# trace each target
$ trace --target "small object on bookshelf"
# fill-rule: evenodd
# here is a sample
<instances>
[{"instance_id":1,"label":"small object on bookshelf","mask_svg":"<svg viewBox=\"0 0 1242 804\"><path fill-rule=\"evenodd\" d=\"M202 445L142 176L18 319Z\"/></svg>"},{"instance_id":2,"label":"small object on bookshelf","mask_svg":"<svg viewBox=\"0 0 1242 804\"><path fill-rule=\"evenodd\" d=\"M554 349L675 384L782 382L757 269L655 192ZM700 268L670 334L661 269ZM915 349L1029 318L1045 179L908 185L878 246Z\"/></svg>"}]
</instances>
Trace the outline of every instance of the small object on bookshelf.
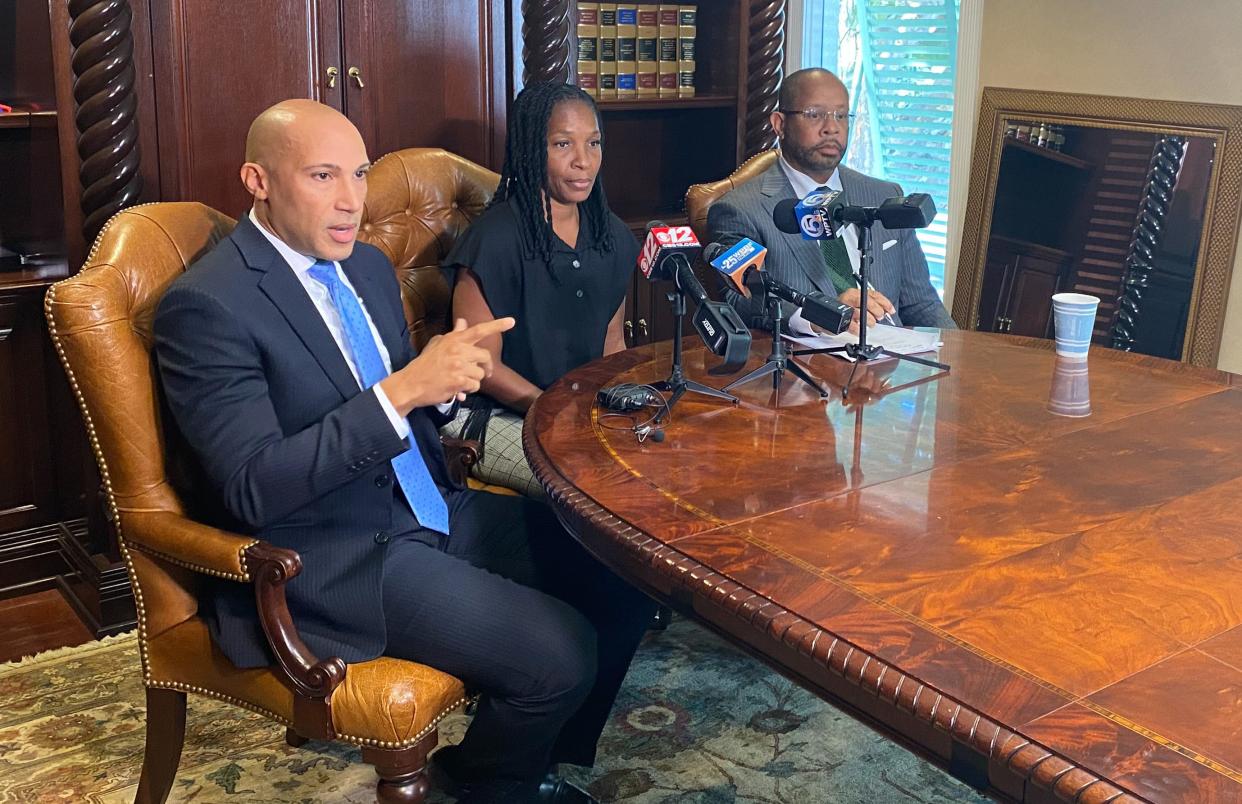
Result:
<instances>
[{"instance_id":1,"label":"small object on bookshelf","mask_svg":"<svg viewBox=\"0 0 1242 804\"><path fill-rule=\"evenodd\" d=\"M658 6L654 4L638 4L637 9L636 81L638 98L653 98L658 97Z\"/></svg>"},{"instance_id":2,"label":"small object on bookshelf","mask_svg":"<svg viewBox=\"0 0 1242 804\"><path fill-rule=\"evenodd\" d=\"M617 2L601 2L599 6L599 96L601 100L616 99L618 95L617 80Z\"/></svg>"},{"instance_id":3,"label":"small object on bookshelf","mask_svg":"<svg viewBox=\"0 0 1242 804\"><path fill-rule=\"evenodd\" d=\"M678 96L684 98L695 97L695 40L697 33L697 7L693 5L678 5L679 40L678 67Z\"/></svg>"},{"instance_id":4,"label":"small object on bookshelf","mask_svg":"<svg viewBox=\"0 0 1242 804\"><path fill-rule=\"evenodd\" d=\"M599 34L599 2L579 2L578 6L577 33L577 85L583 90L593 97L599 97L599 61L598 56Z\"/></svg>"},{"instance_id":5,"label":"small object on bookshelf","mask_svg":"<svg viewBox=\"0 0 1242 804\"><path fill-rule=\"evenodd\" d=\"M1042 121L1039 125L1037 130L1032 138L1035 144L1039 147L1047 147L1049 141L1048 134L1048 124Z\"/></svg>"},{"instance_id":6,"label":"small object on bookshelf","mask_svg":"<svg viewBox=\"0 0 1242 804\"><path fill-rule=\"evenodd\" d=\"M1008 122L1006 128L1005 135L1003 136L1010 138L1016 138L1017 129L1018 125L1016 122Z\"/></svg>"},{"instance_id":7,"label":"small object on bookshelf","mask_svg":"<svg viewBox=\"0 0 1242 804\"><path fill-rule=\"evenodd\" d=\"M627 100L637 98L637 5L631 2L618 2L617 8L617 99Z\"/></svg>"}]
</instances>

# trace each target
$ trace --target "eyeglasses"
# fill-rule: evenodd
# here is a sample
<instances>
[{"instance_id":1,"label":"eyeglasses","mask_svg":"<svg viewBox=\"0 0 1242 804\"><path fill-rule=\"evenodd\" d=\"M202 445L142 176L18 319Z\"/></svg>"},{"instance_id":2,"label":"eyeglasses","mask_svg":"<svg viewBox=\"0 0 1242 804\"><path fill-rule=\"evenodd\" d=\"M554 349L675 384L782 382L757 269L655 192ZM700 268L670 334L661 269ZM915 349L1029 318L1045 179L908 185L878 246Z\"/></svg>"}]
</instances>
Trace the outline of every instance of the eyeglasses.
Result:
<instances>
[{"instance_id":1,"label":"eyeglasses","mask_svg":"<svg viewBox=\"0 0 1242 804\"><path fill-rule=\"evenodd\" d=\"M830 111L814 108L800 110L784 109L779 110L782 114L791 115L800 115L805 118L808 122L815 124L820 123L831 117L833 121L839 124L847 124L855 118L854 114L834 110Z\"/></svg>"}]
</instances>

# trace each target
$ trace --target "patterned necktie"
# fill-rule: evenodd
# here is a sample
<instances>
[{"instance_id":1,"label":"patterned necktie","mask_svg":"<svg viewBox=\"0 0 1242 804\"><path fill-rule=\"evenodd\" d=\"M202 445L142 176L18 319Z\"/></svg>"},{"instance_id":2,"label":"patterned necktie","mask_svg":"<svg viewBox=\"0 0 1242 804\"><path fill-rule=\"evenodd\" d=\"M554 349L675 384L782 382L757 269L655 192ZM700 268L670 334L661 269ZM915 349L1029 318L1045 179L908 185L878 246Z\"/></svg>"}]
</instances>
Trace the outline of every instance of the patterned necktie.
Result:
<instances>
[{"instance_id":1,"label":"patterned necktie","mask_svg":"<svg viewBox=\"0 0 1242 804\"><path fill-rule=\"evenodd\" d=\"M852 266L844 240L839 229L837 236L831 239L817 241L832 284L838 295L848 289L857 287L857 282L854 275ZM818 187L815 192L828 192L828 187Z\"/></svg>"},{"instance_id":2,"label":"patterned necktie","mask_svg":"<svg viewBox=\"0 0 1242 804\"><path fill-rule=\"evenodd\" d=\"M308 273L311 277L326 287L340 316L345 336L353 355L361 384L365 391L389 375L385 366L360 302L355 294L341 280L333 263L318 259ZM393 458L391 462L400 486L420 525L447 535L449 531L448 509L445 502L434 482L411 432L408 450Z\"/></svg>"}]
</instances>

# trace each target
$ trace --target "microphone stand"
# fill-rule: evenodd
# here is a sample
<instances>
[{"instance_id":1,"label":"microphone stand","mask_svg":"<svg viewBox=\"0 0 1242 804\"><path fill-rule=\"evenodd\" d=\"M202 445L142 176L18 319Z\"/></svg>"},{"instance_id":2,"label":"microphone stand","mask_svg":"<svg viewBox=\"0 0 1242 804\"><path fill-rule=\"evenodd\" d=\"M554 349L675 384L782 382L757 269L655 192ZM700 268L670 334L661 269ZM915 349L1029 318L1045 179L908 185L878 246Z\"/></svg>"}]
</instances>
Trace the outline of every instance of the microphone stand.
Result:
<instances>
[{"instance_id":1,"label":"microphone stand","mask_svg":"<svg viewBox=\"0 0 1242 804\"><path fill-rule=\"evenodd\" d=\"M788 370L796 377L809 385L817 391L821 397L828 397L829 393L819 384L797 363L786 352L784 341L781 334L783 318L780 300L770 286L770 279L765 272L760 272L764 282L768 316L773 333L771 353L765 363L742 377L725 386L724 390L729 391L743 384L768 375L773 375L773 389L778 394L784 371Z\"/></svg>"},{"instance_id":2,"label":"microphone stand","mask_svg":"<svg viewBox=\"0 0 1242 804\"><path fill-rule=\"evenodd\" d=\"M674 330L672 364L669 378L652 384L654 388L663 392L671 392L671 396L653 422L659 425L664 418L670 415L672 408L687 391L725 400L737 405L740 400L735 396L727 392L728 388L719 390L695 381L686 379L683 368L683 335L682 331L684 315L687 311L685 295L679 284L675 283L675 291L666 296L673 305Z\"/></svg>"},{"instance_id":3,"label":"microphone stand","mask_svg":"<svg viewBox=\"0 0 1242 804\"><path fill-rule=\"evenodd\" d=\"M949 365L925 358L899 353L880 346L867 344L867 297L869 285L869 271L873 257L871 247L871 228L875 218L873 213L867 216L864 221L858 222L860 262L859 286L860 298L859 334L857 343L828 348L795 350L791 353L795 356L821 354L844 353L853 360L854 364L842 390L842 397L847 399L850 386L853 381L859 362L877 359L882 355L912 362L946 371L951 370Z\"/></svg>"}]
</instances>

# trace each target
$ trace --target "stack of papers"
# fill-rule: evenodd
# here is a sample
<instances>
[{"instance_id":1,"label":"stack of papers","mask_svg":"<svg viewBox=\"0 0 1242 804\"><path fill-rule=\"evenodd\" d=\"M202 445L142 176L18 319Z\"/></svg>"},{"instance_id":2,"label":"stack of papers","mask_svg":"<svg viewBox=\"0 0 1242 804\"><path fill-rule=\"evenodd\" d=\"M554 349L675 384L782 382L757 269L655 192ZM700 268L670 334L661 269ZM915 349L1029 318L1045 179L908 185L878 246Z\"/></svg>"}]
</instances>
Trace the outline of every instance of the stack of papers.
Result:
<instances>
[{"instance_id":1,"label":"stack of papers","mask_svg":"<svg viewBox=\"0 0 1242 804\"><path fill-rule=\"evenodd\" d=\"M867 344L877 345L896 353L905 354L915 354L934 350L942 345L939 330L920 331L878 324L867 329ZM787 340L801 347L818 349L835 347L858 342L858 337L848 332L835 335L823 335L804 336L784 335ZM844 359L850 359L843 353L835 353Z\"/></svg>"}]
</instances>

